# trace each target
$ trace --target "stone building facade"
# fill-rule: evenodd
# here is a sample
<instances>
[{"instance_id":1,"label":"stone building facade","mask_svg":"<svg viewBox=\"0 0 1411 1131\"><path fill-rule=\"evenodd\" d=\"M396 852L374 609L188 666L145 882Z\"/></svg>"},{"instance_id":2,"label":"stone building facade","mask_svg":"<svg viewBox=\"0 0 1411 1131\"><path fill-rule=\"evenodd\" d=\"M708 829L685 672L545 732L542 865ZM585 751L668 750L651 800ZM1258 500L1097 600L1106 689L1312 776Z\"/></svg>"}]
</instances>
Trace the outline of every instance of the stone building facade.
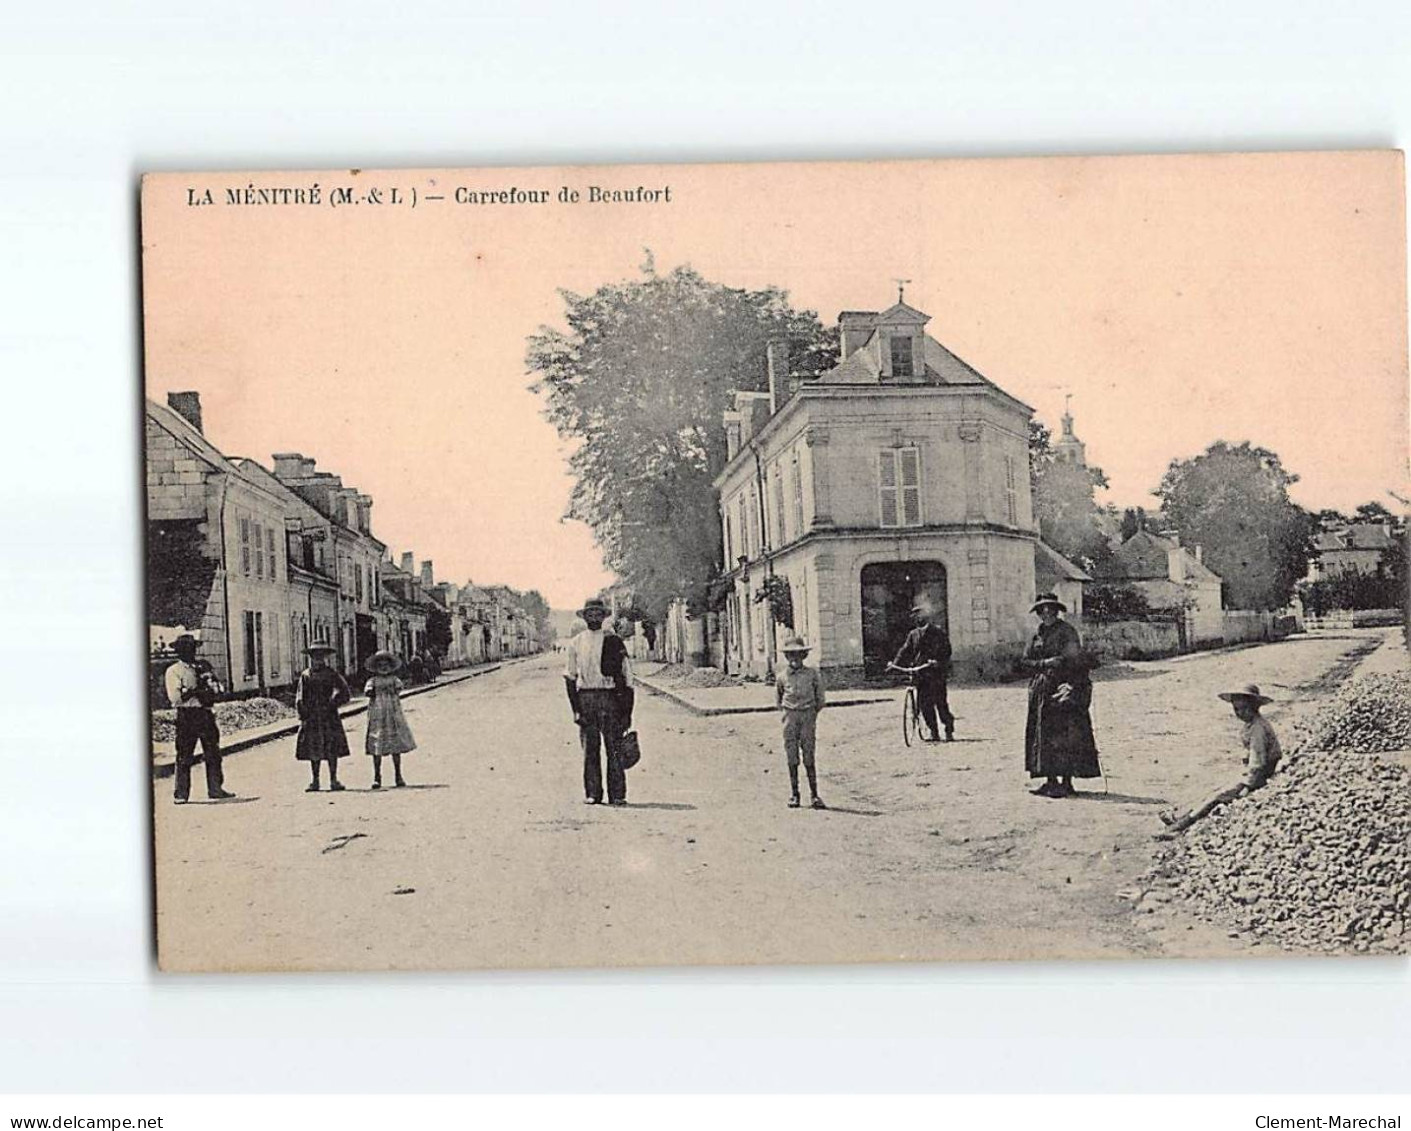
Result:
<instances>
[{"instance_id":1,"label":"stone building facade","mask_svg":"<svg viewBox=\"0 0 1411 1131\"><path fill-rule=\"evenodd\" d=\"M219 452L203 435L199 398L193 393L172 394L168 406L149 401L146 410L149 577L149 622L168 632L188 631L200 636L205 657L223 684L233 693L251 693L291 683L298 661L291 648L285 534L288 505L282 493Z\"/></svg>"},{"instance_id":2,"label":"stone building facade","mask_svg":"<svg viewBox=\"0 0 1411 1131\"><path fill-rule=\"evenodd\" d=\"M726 562L725 663L732 670L763 677L777 668L779 644L788 632L771 610L787 602L795 630L812 643L820 667L878 675L904 639L913 602L925 594L947 624L959 668L987 670L1005 666L1031 633L1028 607L1035 595L1035 529L1028 470L1029 406L1009 395L924 332L929 317L900 301L883 312L849 311L840 315L841 360L833 370L810 380L790 380L782 342L769 347L770 392L737 394L735 409L725 415L728 463L717 478Z\"/></svg>"},{"instance_id":3,"label":"stone building facade","mask_svg":"<svg viewBox=\"0 0 1411 1131\"><path fill-rule=\"evenodd\" d=\"M371 654L379 649L386 633L379 633L382 561L387 547L371 534L371 498L344 484L339 476L318 470L316 461L297 453L276 453L274 457L274 477L328 520L326 558L338 587L336 621L330 642L337 648L337 665L346 673L357 673Z\"/></svg>"}]
</instances>

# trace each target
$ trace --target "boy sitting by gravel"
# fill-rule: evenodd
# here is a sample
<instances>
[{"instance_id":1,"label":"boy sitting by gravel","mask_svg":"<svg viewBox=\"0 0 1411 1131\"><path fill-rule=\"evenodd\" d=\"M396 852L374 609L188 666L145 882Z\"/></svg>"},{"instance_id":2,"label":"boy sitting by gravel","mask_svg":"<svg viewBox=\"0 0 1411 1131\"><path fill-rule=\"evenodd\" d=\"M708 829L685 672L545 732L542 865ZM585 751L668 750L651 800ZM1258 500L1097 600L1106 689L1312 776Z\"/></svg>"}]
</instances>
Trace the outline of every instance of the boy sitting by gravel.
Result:
<instances>
[{"instance_id":1,"label":"boy sitting by gravel","mask_svg":"<svg viewBox=\"0 0 1411 1131\"><path fill-rule=\"evenodd\" d=\"M1196 810L1181 814L1174 810L1162 813L1161 818L1171 831L1159 834L1157 839L1168 839L1181 832L1222 805L1261 788L1273 773L1281 756L1281 748L1276 733L1260 712L1261 707L1273 701L1261 694L1257 685L1249 684L1239 690L1220 693L1219 697L1231 704L1235 715L1244 723L1241 739L1243 745L1248 751L1247 772L1243 781L1214 795Z\"/></svg>"}]
</instances>

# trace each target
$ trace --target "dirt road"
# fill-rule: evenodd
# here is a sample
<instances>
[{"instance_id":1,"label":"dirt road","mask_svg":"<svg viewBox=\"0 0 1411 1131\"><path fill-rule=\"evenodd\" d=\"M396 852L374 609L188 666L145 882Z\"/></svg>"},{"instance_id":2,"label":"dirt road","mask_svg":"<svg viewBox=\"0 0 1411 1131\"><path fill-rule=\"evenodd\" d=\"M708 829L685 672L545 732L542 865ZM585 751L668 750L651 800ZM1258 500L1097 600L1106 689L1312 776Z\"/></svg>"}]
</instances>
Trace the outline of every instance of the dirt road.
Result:
<instances>
[{"instance_id":1,"label":"dirt road","mask_svg":"<svg viewBox=\"0 0 1411 1131\"><path fill-rule=\"evenodd\" d=\"M405 759L411 789L370 791L370 760L358 753L343 766L346 793L305 794L306 774L289 738L233 756L226 777L240 801L173 806L168 781L155 784L159 949L164 969L374 969L875 961L898 959L1071 958L1244 954L1246 945L1192 921L1138 916L1119 894L1148 864L1158 805L1193 802L1239 775L1237 725L1215 691L1254 680L1287 705L1269 710L1275 726L1313 705L1370 639L1349 634L1121 667L1095 687L1094 717L1107 778L1068 802L1032 797L1022 770L1023 686L955 689L957 743L904 748L895 703L828 710L820 723L820 776L830 811L790 810L776 719L766 714L704 719L642 694L635 720L646 750L624 809L583 806L577 739L553 659L534 661L407 701L407 715L422 748ZM349 724L350 745L362 750L361 719Z\"/></svg>"}]
</instances>

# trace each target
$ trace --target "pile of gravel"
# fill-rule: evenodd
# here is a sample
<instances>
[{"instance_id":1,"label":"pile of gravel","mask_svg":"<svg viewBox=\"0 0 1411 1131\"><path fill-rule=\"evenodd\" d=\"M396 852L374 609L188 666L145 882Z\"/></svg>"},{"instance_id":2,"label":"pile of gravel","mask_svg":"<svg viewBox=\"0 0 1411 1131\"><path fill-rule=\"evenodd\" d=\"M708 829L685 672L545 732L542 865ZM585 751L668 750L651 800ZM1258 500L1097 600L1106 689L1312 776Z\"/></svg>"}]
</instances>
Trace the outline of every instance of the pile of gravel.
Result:
<instances>
[{"instance_id":1,"label":"pile of gravel","mask_svg":"<svg viewBox=\"0 0 1411 1131\"><path fill-rule=\"evenodd\" d=\"M1167 845L1146 878L1143 903L1181 902L1200 917L1227 926L1232 937L1247 937L1302 951L1405 953L1411 945L1407 924L1411 899L1411 775L1404 766L1371 752L1406 748L1407 679L1402 675L1377 675L1355 679L1311 720L1290 758L1265 788L1216 812Z\"/></svg>"},{"instance_id":2,"label":"pile of gravel","mask_svg":"<svg viewBox=\"0 0 1411 1131\"><path fill-rule=\"evenodd\" d=\"M295 716L293 708L275 699L258 697L217 703L214 708L217 724L223 734L262 726ZM173 742L175 738L175 719L176 713L173 708L153 711L152 736L154 742Z\"/></svg>"},{"instance_id":3,"label":"pile of gravel","mask_svg":"<svg viewBox=\"0 0 1411 1131\"><path fill-rule=\"evenodd\" d=\"M1405 750L1411 747L1411 672L1369 674L1352 680L1344 686L1330 704L1297 730L1297 746L1313 750L1337 750L1367 753Z\"/></svg>"},{"instance_id":4,"label":"pile of gravel","mask_svg":"<svg viewBox=\"0 0 1411 1131\"><path fill-rule=\"evenodd\" d=\"M739 676L728 674L718 668L706 666L698 667L682 664L671 664L659 669L652 677L654 681L675 686L705 688L740 685L742 681Z\"/></svg>"}]
</instances>

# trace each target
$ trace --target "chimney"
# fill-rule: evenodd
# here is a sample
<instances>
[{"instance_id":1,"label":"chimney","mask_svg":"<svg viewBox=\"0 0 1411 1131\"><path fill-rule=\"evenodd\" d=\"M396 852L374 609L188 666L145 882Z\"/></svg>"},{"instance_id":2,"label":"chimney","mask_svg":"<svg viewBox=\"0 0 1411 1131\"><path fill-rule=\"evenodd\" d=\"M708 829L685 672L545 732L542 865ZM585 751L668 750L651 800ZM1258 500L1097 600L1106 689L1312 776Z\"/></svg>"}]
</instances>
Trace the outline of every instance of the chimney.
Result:
<instances>
[{"instance_id":1,"label":"chimney","mask_svg":"<svg viewBox=\"0 0 1411 1131\"><path fill-rule=\"evenodd\" d=\"M741 418L741 442L746 444L768 421L769 393L751 392L735 392L735 407Z\"/></svg>"},{"instance_id":2,"label":"chimney","mask_svg":"<svg viewBox=\"0 0 1411 1131\"><path fill-rule=\"evenodd\" d=\"M742 445L742 418L740 413L736 411L728 411L723 414L723 419L727 442L727 460L732 460L738 453Z\"/></svg>"},{"instance_id":3,"label":"chimney","mask_svg":"<svg viewBox=\"0 0 1411 1131\"><path fill-rule=\"evenodd\" d=\"M1194 548L1194 555L1197 562L1203 564L1203 545L1196 545Z\"/></svg>"},{"instance_id":4,"label":"chimney","mask_svg":"<svg viewBox=\"0 0 1411 1131\"><path fill-rule=\"evenodd\" d=\"M306 459L299 453L275 453L273 456L275 477L282 481L301 479L312 472L315 461Z\"/></svg>"},{"instance_id":5,"label":"chimney","mask_svg":"<svg viewBox=\"0 0 1411 1131\"><path fill-rule=\"evenodd\" d=\"M410 575L415 575L414 555L411 551L401 553L400 566L401 571Z\"/></svg>"},{"instance_id":6,"label":"chimney","mask_svg":"<svg viewBox=\"0 0 1411 1131\"><path fill-rule=\"evenodd\" d=\"M428 590L432 589L435 583L434 581L433 562L429 560L421 562L420 575L421 585Z\"/></svg>"},{"instance_id":7,"label":"chimney","mask_svg":"<svg viewBox=\"0 0 1411 1131\"><path fill-rule=\"evenodd\" d=\"M365 534L370 534L370 511L373 504L372 498L367 495L358 495L358 521L359 530Z\"/></svg>"},{"instance_id":8,"label":"chimney","mask_svg":"<svg viewBox=\"0 0 1411 1131\"><path fill-rule=\"evenodd\" d=\"M195 391L169 392L167 399L168 406L182 417L199 433L203 433L202 415L199 392Z\"/></svg>"},{"instance_id":9,"label":"chimney","mask_svg":"<svg viewBox=\"0 0 1411 1131\"><path fill-rule=\"evenodd\" d=\"M840 361L845 360L868 340L875 329L876 312L862 311L844 311L839 316L840 338Z\"/></svg>"},{"instance_id":10,"label":"chimney","mask_svg":"<svg viewBox=\"0 0 1411 1131\"><path fill-rule=\"evenodd\" d=\"M769 407L772 416L789 396L788 365L788 344L786 340L769 340L766 347L769 384Z\"/></svg>"}]
</instances>

